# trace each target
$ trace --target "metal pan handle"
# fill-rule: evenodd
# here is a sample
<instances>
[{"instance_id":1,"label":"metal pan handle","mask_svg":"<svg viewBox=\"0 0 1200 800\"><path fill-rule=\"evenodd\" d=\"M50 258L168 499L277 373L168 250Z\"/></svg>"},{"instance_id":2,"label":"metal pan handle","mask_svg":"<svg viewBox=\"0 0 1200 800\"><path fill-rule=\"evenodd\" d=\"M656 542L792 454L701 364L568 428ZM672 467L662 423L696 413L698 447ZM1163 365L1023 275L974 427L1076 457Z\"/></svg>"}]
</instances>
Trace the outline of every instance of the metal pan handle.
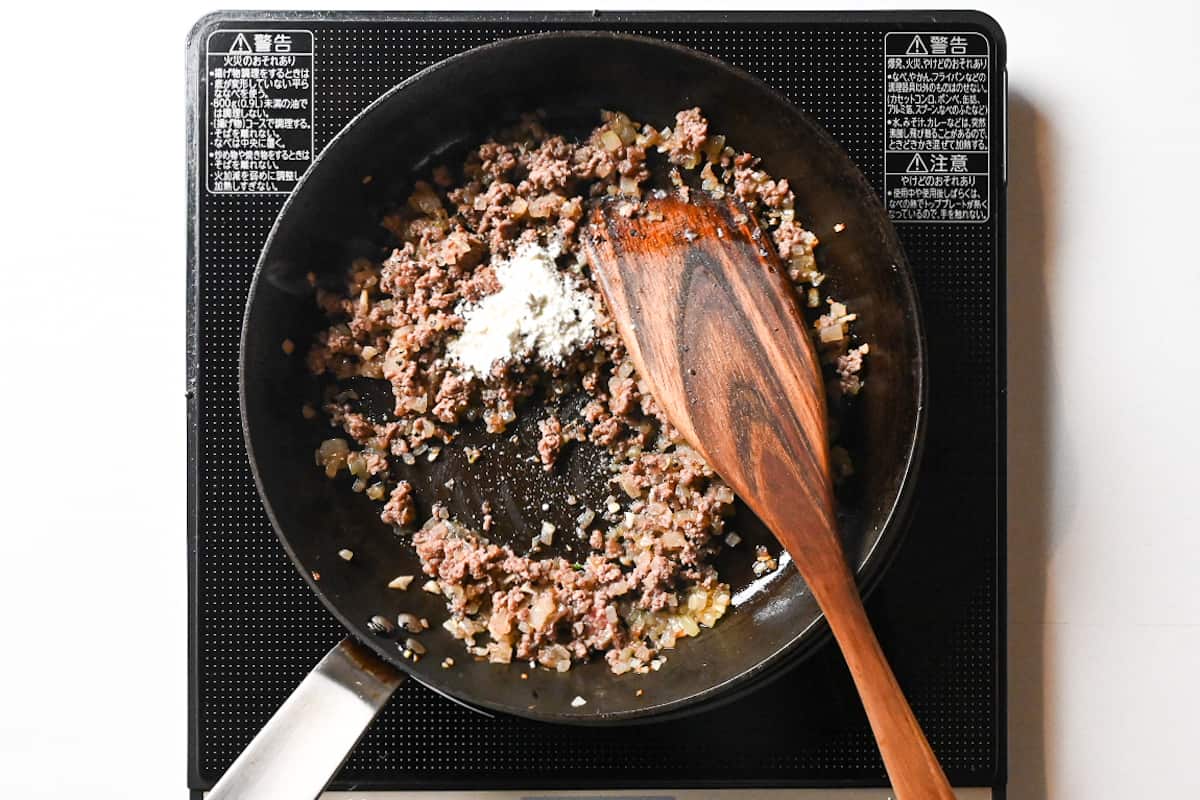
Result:
<instances>
[{"instance_id":1,"label":"metal pan handle","mask_svg":"<svg viewBox=\"0 0 1200 800\"><path fill-rule=\"evenodd\" d=\"M207 796L208 800L294 800L318 797L380 710L403 681L404 675L349 638L336 645L311 671L224 774Z\"/></svg>"}]
</instances>

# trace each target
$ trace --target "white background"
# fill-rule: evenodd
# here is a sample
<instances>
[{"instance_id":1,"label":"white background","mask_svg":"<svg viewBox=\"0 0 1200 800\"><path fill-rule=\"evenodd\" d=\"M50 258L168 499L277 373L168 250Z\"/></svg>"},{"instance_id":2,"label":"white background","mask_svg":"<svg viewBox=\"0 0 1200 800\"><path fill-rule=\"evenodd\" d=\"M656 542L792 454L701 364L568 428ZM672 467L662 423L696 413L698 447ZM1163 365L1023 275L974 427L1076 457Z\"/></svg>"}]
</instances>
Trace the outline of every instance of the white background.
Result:
<instances>
[{"instance_id":1,"label":"white background","mask_svg":"<svg viewBox=\"0 0 1200 800\"><path fill-rule=\"evenodd\" d=\"M1200 522L1196 510L1200 358L1193 345L1200 297L1200 168L1200 13L1193 3L997 2L982 5L1006 29L1011 80L1010 249L1010 753L1012 798L1200 798ZM6 797L183 797L185 772L184 38L209 4L20 3L4 11L0 49L0 166L4 457L0 460L3 548L0 558L0 792ZM909 3L821 3L831 7L903 7Z\"/></svg>"}]
</instances>

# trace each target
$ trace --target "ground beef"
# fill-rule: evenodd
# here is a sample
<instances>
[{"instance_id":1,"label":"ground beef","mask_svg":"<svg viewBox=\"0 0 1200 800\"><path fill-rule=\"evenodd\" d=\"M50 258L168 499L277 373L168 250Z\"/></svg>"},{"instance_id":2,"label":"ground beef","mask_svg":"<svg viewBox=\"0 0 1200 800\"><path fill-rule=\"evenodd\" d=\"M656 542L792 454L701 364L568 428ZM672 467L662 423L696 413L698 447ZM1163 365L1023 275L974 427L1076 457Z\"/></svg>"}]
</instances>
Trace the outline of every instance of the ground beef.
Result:
<instances>
[{"instance_id":1,"label":"ground beef","mask_svg":"<svg viewBox=\"0 0 1200 800\"><path fill-rule=\"evenodd\" d=\"M362 440L374 435L374 425L361 414L350 412L343 414L343 424L344 428L349 435L357 440Z\"/></svg>"},{"instance_id":2,"label":"ground beef","mask_svg":"<svg viewBox=\"0 0 1200 800\"><path fill-rule=\"evenodd\" d=\"M784 220L772 234L778 253L783 260L789 261L795 258L811 254L818 241L816 236L792 220Z\"/></svg>"},{"instance_id":3,"label":"ground beef","mask_svg":"<svg viewBox=\"0 0 1200 800\"><path fill-rule=\"evenodd\" d=\"M436 402L432 410L433 416L444 423L456 423L469 406L471 397L471 386L469 381L461 376L452 374L445 377L437 389Z\"/></svg>"},{"instance_id":4,"label":"ground beef","mask_svg":"<svg viewBox=\"0 0 1200 800\"><path fill-rule=\"evenodd\" d=\"M551 416L538 423L541 435L537 447L540 459L547 470L552 470L560 449L564 441L561 422L556 416Z\"/></svg>"},{"instance_id":5,"label":"ground beef","mask_svg":"<svg viewBox=\"0 0 1200 800\"><path fill-rule=\"evenodd\" d=\"M526 164L527 176L519 187L527 192L537 189L551 190L564 189L574 177L572 166L573 149L560 135L545 140L529 157Z\"/></svg>"},{"instance_id":6,"label":"ground beef","mask_svg":"<svg viewBox=\"0 0 1200 800\"><path fill-rule=\"evenodd\" d=\"M366 464L369 474L374 475L378 475L384 473L388 470L389 464L387 457L380 452L374 451L366 451Z\"/></svg>"},{"instance_id":7,"label":"ground beef","mask_svg":"<svg viewBox=\"0 0 1200 800\"><path fill-rule=\"evenodd\" d=\"M514 658L533 661L564 672L574 660L586 658L590 652L625 645L629 635L611 600L633 590L619 568L596 555L583 564L571 564L560 558L537 560L489 543L447 521L433 521L414 535L414 543L426 574L436 579L447 599L452 615L445 626L467 642L470 652L495 662L508 663ZM486 632L492 640L486 644L477 644L476 637ZM565 625L570 635L563 640L560 631ZM485 603L490 604L485 614L477 610Z\"/></svg>"},{"instance_id":8,"label":"ground beef","mask_svg":"<svg viewBox=\"0 0 1200 800\"><path fill-rule=\"evenodd\" d=\"M609 415L606 416L595 423L589 435L590 441L601 446L612 446L616 444L626 427L620 418Z\"/></svg>"},{"instance_id":9,"label":"ground beef","mask_svg":"<svg viewBox=\"0 0 1200 800\"><path fill-rule=\"evenodd\" d=\"M618 213L637 215L650 181L652 160L666 158L674 188L687 200L693 190L738 197L770 237L802 297L811 305L820 281L813 252L818 239L795 218L789 181L768 176L754 156L727 148L697 107L678 112L670 130L638 124L622 113L606 113L591 134L578 143L548 132L539 116L531 115L474 148L459 167L437 166L380 220L393 242L385 259L356 258L346 268L343 290L336 293L309 277L330 326L314 338L305 357L313 373L331 378L323 411L360 449L350 451L345 440L328 440L316 460L332 477L345 468L355 476L354 489L383 502L382 521L406 529L418 524L413 486L394 474L395 467L453 444L461 426L478 419L489 433L503 435L540 388L551 385L588 395L581 412L569 419L555 413L539 421L538 458L553 471L567 442L586 439L610 452L614 494L599 508L579 509L579 529L542 535L579 536L592 551L580 564L489 543L493 516L485 500L480 532L463 527L439 506L411 538L424 570L447 600L447 627L476 657L505 664L519 658L559 671L601 652L614 673L658 669L679 636L693 636L722 617L731 597L711 562L726 538L725 520L733 509L734 493L681 438L641 382L610 319L602 313L595 340L561 365L497 362L489 375L464 374L444 354L465 324L457 310L501 289L492 263L510 257L523 242L560 247L559 265L603 306L597 287L580 264L578 236L586 205L597 197L616 196ZM852 317L841 303L831 302L812 328L831 376L846 394L858 391L867 346L849 347ZM351 378L379 380L392 393L391 414L384 421L360 411L356 392L341 383ZM756 571L772 563L759 558Z\"/></svg>"},{"instance_id":10,"label":"ground beef","mask_svg":"<svg viewBox=\"0 0 1200 800\"><path fill-rule=\"evenodd\" d=\"M610 391L609 408L614 415L624 415L629 413L637 407L639 397L634 380L629 376L615 376L610 380L609 387Z\"/></svg>"},{"instance_id":11,"label":"ground beef","mask_svg":"<svg viewBox=\"0 0 1200 800\"><path fill-rule=\"evenodd\" d=\"M416 512L412 485L406 481L400 481L392 491L390 496L384 506L381 516L382 522L403 527L411 526L415 522Z\"/></svg>"},{"instance_id":12,"label":"ground beef","mask_svg":"<svg viewBox=\"0 0 1200 800\"><path fill-rule=\"evenodd\" d=\"M677 164L686 164L690 161L694 162L708 137L708 121L703 117L699 107L677 112L675 119L675 126L670 137L666 143L666 151L671 162Z\"/></svg>"},{"instance_id":13,"label":"ground beef","mask_svg":"<svg viewBox=\"0 0 1200 800\"><path fill-rule=\"evenodd\" d=\"M869 351L869 345L865 343L858 347L850 349L843 355L837 357L836 366L840 387L844 393L852 395L856 394L862 389L862 380L860 375L863 365L863 360Z\"/></svg>"}]
</instances>

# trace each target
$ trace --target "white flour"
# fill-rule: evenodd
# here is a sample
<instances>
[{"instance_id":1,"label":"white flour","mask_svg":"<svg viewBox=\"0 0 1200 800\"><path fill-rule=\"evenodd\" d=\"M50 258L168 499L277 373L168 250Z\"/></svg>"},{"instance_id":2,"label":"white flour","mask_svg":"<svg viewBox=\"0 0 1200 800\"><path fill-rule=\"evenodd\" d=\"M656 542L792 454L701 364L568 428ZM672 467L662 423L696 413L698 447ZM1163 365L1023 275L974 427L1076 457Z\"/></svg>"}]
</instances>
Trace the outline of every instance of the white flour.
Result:
<instances>
[{"instance_id":1,"label":"white flour","mask_svg":"<svg viewBox=\"0 0 1200 800\"><path fill-rule=\"evenodd\" d=\"M473 305L462 303L456 310L466 323L462 334L447 346L446 356L466 373L482 377L487 376L495 362L531 356L543 362L562 364L570 354L595 337L595 311L590 296L576 289L568 279L557 270L554 259L558 251L535 246L524 246L510 260L502 263L495 270L502 289Z\"/></svg>"}]
</instances>

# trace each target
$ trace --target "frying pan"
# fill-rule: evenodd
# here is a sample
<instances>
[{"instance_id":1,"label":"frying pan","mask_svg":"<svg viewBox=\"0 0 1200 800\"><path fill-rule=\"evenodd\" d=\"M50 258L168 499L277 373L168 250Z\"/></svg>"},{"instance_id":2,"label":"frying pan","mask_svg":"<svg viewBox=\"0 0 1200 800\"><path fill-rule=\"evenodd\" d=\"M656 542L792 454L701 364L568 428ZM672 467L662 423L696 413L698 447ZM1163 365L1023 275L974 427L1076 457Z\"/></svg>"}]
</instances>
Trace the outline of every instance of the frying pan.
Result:
<instances>
[{"instance_id":1,"label":"frying pan","mask_svg":"<svg viewBox=\"0 0 1200 800\"><path fill-rule=\"evenodd\" d=\"M729 699L805 656L825 637L820 612L794 568L756 579L749 568L753 543L779 550L764 527L742 508L730 524L747 542L723 554L717 568L734 589L735 605L712 630L680 643L657 673L614 676L600 658L565 673L477 662L439 624L447 616L440 596L421 591L420 563L407 541L378 520L379 505L349 490L348 479L329 480L312 462L319 441L340 433L301 416L302 403L320 401L321 384L304 368L303 349L327 323L315 307L307 274L334 288L353 257L386 255L389 242L378 221L388 203L403 198L415 175L437 163L460 161L466 147L521 111L541 109L550 130L581 135L597 123L599 109L616 109L660 127L672 123L675 111L697 105L734 146L759 155L770 174L788 177L796 193L796 216L822 239L817 259L830 276L830 292L859 313L858 334L871 345L866 389L841 418L842 440L854 459L855 475L840 494L839 525L848 558L865 590L876 580L898 542L924 429L924 342L913 283L890 221L865 177L817 123L755 78L696 51L650 39L600 32L563 32L505 40L449 58L394 87L350 122L324 149L283 207L258 262L245 314L240 361L240 401L247 448L261 499L283 546L310 587L352 635L324 659L218 784L216 797L251 796L311 796L325 783L404 674L449 697L478 709L556 723L613 724L684 714ZM435 498L473 525L482 499L491 501L495 523L490 538L523 549L544 518L567 530L583 505L597 507L608 493L601 453L581 445L568 450L552 475L528 461L537 438L538 403L516 425L516 441L470 429L455 443L485 446L485 456L469 465L459 447L447 447L437 460L396 467L417 489L421 519ZM379 636L366 626L375 614L394 619L399 611L427 618L433 625L418 638L429 652L417 662L402 656L404 633ZM360 380L354 387L366 412L389 406L388 386ZM404 573L419 576L409 591L388 590L387 582ZM560 535L557 552L572 557L580 544ZM282 352L285 338L298 344L295 356Z\"/></svg>"}]
</instances>

